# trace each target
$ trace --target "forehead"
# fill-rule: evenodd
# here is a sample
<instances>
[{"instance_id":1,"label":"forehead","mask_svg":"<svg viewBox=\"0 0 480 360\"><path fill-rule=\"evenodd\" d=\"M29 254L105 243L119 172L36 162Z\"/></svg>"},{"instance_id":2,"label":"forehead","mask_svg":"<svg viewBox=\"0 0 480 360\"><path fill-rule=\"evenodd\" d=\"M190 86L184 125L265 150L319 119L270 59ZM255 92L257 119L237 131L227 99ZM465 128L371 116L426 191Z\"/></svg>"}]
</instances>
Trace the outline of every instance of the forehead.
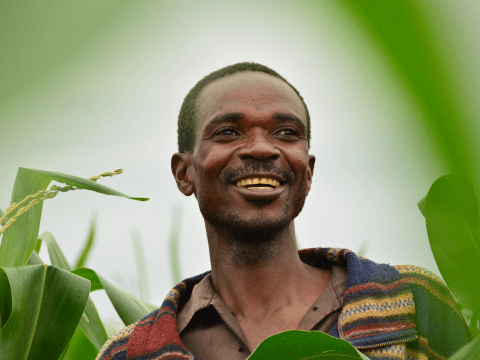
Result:
<instances>
[{"instance_id":1,"label":"forehead","mask_svg":"<svg viewBox=\"0 0 480 360\"><path fill-rule=\"evenodd\" d=\"M266 73L255 71L245 71L221 78L211 83L204 88L199 95L196 105L197 119L197 135L201 133L206 124L216 116L222 114L230 112L243 112L251 110L255 110L257 114L264 114L268 115L268 111L275 112L285 112L295 115L303 121L306 127L306 111L301 100L292 88L282 80Z\"/></svg>"}]
</instances>

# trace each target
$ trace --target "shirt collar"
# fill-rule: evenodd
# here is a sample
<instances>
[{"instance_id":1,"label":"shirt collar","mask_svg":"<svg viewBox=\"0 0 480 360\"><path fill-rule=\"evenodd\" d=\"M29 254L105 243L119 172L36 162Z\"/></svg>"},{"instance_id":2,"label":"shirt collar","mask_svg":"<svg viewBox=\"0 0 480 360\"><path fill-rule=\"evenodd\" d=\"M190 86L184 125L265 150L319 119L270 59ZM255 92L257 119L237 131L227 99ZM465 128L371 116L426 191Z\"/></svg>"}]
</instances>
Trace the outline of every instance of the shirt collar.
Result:
<instances>
[{"instance_id":1,"label":"shirt collar","mask_svg":"<svg viewBox=\"0 0 480 360\"><path fill-rule=\"evenodd\" d=\"M216 308L217 312L220 310L220 304L217 303L222 300L214 290L211 278L211 273L209 273L197 284L193 288L192 293L190 298L179 312L177 315L177 330L180 335L183 332L196 313L212 304ZM345 286L347 274L346 268L340 265L332 264L332 276L327 287L313 305L321 309L316 317L313 321L322 319L326 314L339 309L343 306L343 299L345 292ZM309 322L313 320L309 319Z\"/></svg>"}]
</instances>

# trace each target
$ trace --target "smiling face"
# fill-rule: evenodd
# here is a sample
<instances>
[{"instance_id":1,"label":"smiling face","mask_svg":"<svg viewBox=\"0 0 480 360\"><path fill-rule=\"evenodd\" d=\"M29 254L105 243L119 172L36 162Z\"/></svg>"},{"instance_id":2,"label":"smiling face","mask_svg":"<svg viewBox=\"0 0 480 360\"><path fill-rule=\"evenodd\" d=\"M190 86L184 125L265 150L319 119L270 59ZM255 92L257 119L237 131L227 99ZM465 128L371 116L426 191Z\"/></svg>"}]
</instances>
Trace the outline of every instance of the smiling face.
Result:
<instances>
[{"instance_id":1,"label":"smiling face","mask_svg":"<svg viewBox=\"0 0 480 360\"><path fill-rule=\"evenodd\" d=\"M237 73L214 81L203 89L197 100L197 132L194 152L191 156L191 163L186 170L203 216L209 223L248 233L266 234L289 225L302 209L311 185L315 158L308 154L308 146L306 133L306 111L300 99L289 85L276 77L260 72L245 71Z\"/></svg>"}]
</instances>

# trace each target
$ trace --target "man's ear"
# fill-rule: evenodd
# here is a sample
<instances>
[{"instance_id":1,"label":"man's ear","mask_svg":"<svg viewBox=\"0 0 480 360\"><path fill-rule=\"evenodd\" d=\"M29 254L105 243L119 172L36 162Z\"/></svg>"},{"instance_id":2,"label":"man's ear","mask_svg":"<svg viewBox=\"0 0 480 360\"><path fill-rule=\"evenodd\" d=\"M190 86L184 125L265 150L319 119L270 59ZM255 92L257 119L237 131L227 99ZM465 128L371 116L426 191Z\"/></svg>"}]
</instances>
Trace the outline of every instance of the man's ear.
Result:
<instances>
[{"instance_id":1,"label":"man's ear","mask_svg":"<svg viewBox=\"0 0 480 360\"><path fill-rule=\"evenodd\" d=\"M308 188L308 192L310 191L312 180L313 182L313 176L315 161L316 159L314 155L309 155L309 167L307 171Z\"/></svg>"},{"instance_id":2,"label":"man's ear","mask_svg":"<svg viewBox=\"0 0 480 360\"><path fill-rule=\"evenodd\" d=\"M186 196L190 196L194 191L194 182L192 178L191 170L192 164L192 155L189 151L185 153L177 153L173 154L171 161L171 170L177 184L178 189Z\"/></svg>"},{"instance_id":3,"label":"man's ear","mask_svg":"<svg viewBox=\"0 0 480 360\"><path fill-rule=\"evenodd\" d=\"M309 163L310 175L310 179L308 180L312 181L313 174L314 170L314 167L316 159L314 155L309 155Z\"/></svg>"}]
</instances>

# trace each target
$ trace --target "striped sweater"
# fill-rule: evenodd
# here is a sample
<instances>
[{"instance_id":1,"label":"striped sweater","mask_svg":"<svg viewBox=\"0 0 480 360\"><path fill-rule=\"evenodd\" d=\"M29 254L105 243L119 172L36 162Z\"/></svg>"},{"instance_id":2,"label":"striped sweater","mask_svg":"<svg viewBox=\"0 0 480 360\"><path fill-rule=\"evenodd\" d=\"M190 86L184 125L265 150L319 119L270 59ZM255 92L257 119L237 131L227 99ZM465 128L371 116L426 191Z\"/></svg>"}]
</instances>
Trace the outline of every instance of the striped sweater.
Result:
<instances>
[{"instance_id":1,"label":"striped sweater","mask_svg":"<svg viewBox=\"0 0 480 360\"><path fill-rule=\"evenodd\" d=\"M299 250L299 255L303 262L322 268L330 268L332 263L342 264L348 271L343 308L338 320L329 333L332 336L346 340L371 359L446 359L457 350L471 340L471 334L447 286L438 276L423 268L415 266L392 266L385 264L379 264L355 255L351 250L334 248L312 248ZM190 298L194 285L212 271L208 271L202 274L183 280L172 289L163 302L161 307L112 336L104 345L95 360L184 360L188 359L205 360L194 357L182 343L176 328L176 320L177 310Z\"/></svg>"}]
</instances>

